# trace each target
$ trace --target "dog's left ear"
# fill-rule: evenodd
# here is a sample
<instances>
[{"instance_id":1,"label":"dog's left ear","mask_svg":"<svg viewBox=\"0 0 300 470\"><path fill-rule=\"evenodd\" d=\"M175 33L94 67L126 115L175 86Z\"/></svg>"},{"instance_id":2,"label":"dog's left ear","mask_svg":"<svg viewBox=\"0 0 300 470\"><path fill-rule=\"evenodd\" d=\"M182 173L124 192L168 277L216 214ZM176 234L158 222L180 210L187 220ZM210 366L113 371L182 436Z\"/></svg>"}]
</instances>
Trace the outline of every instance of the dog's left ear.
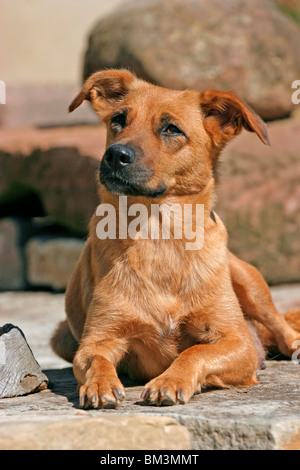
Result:
<instances>
[{"instance_id":1,"label":"dog's left ear","mask_svg":"<svg viewBox=\"0 0 300 470\"><path fill-rule=\"evenodd\" d=\"M233 92L222 92L214 90L206 90L200 93L200 103L204 116L204 127L213 140L218 147L223 145L241 132L243 128L251 132L255 132L264 144L270 145L268 137L266 125L260 117L245 103Z\"/></svg>"},{"instance_id":2,"label":"dog's left ear","mask_svg":"<svg viewBox=\"0 0 300 470\"><path fill-rule=\"evenodd\" d=\"M88 100L92 103L95 110L101 117L101 113L121 99L123 99L128 92L131 84L137 79L134 75L127 70L123 69L118 70L114 69L110 69L95 73L88 78L82 89L69 106L69 112L74 111L77 107L81 105L84 100Z\"/></svg>"}]
</instances>

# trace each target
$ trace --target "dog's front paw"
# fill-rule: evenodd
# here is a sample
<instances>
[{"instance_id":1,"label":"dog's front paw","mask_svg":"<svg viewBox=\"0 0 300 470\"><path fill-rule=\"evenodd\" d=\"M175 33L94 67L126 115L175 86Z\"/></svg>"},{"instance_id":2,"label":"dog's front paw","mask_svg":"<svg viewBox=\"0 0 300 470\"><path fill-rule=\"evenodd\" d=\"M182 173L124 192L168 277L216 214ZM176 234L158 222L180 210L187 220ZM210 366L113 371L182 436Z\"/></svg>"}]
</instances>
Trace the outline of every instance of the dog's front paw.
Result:
<instances>
[{"instance_id":1,"label":"dog's front paw","mask_svg":"<svg viewBox=\"0 0 300 470\"><path fill-rule=\"evenodd\" d=\"M81 407L88 408L116 408L125 397L125 391L123 385L117 377L113 377L97 376L89 380L83 385L79 388L79 402Z\"/></svg>"},{"instance_id":2,"label":"dog's front paw","mask_svg":"<svg viewBox=\"0 0 300 470\"><path fill-rule=\"evenodd\" d=\"M191 381L187 379L184 379L164 373L146 384L141 396L144 401L149 404L153 404L161 406L168 406L178 404L186 404L188 402L195 392L200 392L200 389L196 390Z\"/></svg>"}]
</instances>

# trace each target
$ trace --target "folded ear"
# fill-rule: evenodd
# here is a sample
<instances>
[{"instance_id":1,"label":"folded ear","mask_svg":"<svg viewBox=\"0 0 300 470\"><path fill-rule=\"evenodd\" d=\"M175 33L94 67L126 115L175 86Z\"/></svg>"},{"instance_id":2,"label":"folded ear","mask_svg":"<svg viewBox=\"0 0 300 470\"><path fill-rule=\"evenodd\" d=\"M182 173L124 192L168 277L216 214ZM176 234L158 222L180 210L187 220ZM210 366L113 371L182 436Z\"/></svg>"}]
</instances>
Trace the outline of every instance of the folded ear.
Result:
<instances>
[{"instance_id":1,"label":"folded ear","mask_svg":"<svg viewBox=\"0 0 300 470\"><path fill-rule=\"evenodd\" d=\"M270 145L267 133L266 125L260 117L245 103L233 92L222 92L214 90L206 90L200 93L200 104L204 114L204 125L206 130L210 135L217 146L223 145L241 132L243 128L251 132L255 132L263 143Z\"/></svg>"},{"instance_id":2,"label":"folded ear","mask_svg":"<svg viewBox=\"0 0 300 470\"><path fill-rule=\"evenodd\" d=\"M110 106L114 105L116 101L123 99L129 90L129 88L133 81L137 80L133 74L126 70L118 70L112 69L94 73L88 78L82 89L69 106L69 112L74 111L85 100L91 101L96 112L101 113L101 111L106 109Z\"/></svg>"}]
</instances>

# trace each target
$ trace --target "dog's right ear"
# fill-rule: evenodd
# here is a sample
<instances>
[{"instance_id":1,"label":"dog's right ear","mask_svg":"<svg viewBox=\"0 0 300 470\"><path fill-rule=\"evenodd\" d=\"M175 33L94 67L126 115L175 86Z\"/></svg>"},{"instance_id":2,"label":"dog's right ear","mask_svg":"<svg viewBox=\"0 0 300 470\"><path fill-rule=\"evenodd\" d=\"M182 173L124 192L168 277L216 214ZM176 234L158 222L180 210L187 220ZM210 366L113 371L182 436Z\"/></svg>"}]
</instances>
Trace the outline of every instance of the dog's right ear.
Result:
<instances>
[{"instance_id":1,"label":"dog's right ear","mask_svg":"<svg viewBox=\"0 0 300 470\"><path fill-rule=\"evenodd\" d=\"M69 112L74 111L77 107L81 105L84 100L87 100L91 102L96 112L101 116L101 112L114 105L118 101L124 98L124 96L128 93L130 86L137 78L127 70L123 69L118 70L114 69L94 73L88 78L82 89L69 106Z\"/></svg>"},{"instance_id":2,"label":"dog's right ear","mask_svg":"<svg viewBox=\"0 0 300 470\"><path fill-rule=\"evenodd\" d=\"M233 92L229 91L226 92L213 90L205 90L200 93L200 102L204 117L204 127L216 145L222 146L241 132L243 128L248 131L256 133L262 142L267 145L270 145L268 137L266 124L263 121L246 103Z\"/></svg>"}]
</instances>

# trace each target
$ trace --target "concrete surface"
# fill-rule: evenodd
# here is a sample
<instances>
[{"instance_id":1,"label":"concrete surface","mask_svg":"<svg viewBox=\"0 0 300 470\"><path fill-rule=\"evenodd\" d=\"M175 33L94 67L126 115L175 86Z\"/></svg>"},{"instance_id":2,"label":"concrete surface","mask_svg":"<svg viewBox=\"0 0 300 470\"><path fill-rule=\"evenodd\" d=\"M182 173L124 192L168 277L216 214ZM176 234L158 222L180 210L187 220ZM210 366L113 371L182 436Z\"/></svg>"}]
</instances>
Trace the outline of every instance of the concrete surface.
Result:
<instances>
[{"instance_id":1,"label":"concrete surface","mask_svg":"<svg viewBox=\"0 0 300 470\"><path fill-rule=\"evenodd\" d=\"M49 346L49 339L58 321L64 318L64 295L39 292L27 292L23 293L5 292L0 295L0 324L9 322L17 325L23 330L36 358L50 381L49 389L27 396L0 400L0 448L57 448L76 448L76 432L73 439L53 441L54 430L58 427L61 433L67 433L72 423L80 429L80 433L87 432L92 437L88 445L96 449L137 449L144 445L148 449L154 449L160 444L154 439L148 444L136 442L129 437L133 434L128 431L128 440L114 438L110 442L102 441L94 429L97 424L96 420L107 418L107 424L99 424L99 429L110 429L113 421L119 430L125 416L138 417L136 422L143 426L151 426L147 420L153 417L157 419L154 424L160 431L167 423L163 420L169 417L172 421L170 437L164 443L171 449L300 449L300 365L287 361L268 361L266 370L259 372L259 385L243 389L205 391L201 394L193 397L189 405L159 408L143 405L139 399L142 387L134 384L123 378L126 389L127 397L118 410L83 410L79 408L76 382L70 365L53 354ZM272 288L272 295L280 311L300 304L300 284ZM37 438L30 442L24 441L24 432L31 436L38 436L42 428L44 436L42 440ZM176 428L176 422L188 429L189 437L182 431L182 427ZM49 440L45 439L49 431Z\"/></svg>"}]
</instances>

